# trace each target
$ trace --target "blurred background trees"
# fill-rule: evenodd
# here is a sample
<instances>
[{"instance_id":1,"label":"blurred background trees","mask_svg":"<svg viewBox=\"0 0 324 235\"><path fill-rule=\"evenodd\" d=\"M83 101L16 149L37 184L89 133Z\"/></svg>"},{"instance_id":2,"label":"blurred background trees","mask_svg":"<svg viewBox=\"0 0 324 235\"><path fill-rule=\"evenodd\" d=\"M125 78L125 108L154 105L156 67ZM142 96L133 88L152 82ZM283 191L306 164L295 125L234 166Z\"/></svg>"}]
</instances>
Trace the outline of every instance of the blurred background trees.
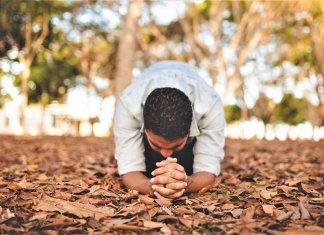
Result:
<instances>
[{"instance_id":1,"label":"blurred background trees","mask_svg":"<svg viewBox=\"0 0 324 235\"><path fill-rule=\"evenodd\" d=\"M54 102L65 104L71 88L82 85L86 88L87 102L83 104L88 110L87 118L93 119L99 116L91 111L93 105L91 100L94 95L99 97L101 107L106 105L105 100L111 96L118 97L122 90L148 66L160 60L181 60L197 67L200 74L222 97L228 122L246 120L253 116L266 123L284 122L294 125L309 120L314 125L323 126L324 118L324 81L324 15L324 4L320 1L277 2L243 1L123 1L46 1L0 0L0 87L1 91L0 106L20 96L22 126L24 123L24 110L30 103L39 103L45 108Z\"/></svg>"}]
</instances>

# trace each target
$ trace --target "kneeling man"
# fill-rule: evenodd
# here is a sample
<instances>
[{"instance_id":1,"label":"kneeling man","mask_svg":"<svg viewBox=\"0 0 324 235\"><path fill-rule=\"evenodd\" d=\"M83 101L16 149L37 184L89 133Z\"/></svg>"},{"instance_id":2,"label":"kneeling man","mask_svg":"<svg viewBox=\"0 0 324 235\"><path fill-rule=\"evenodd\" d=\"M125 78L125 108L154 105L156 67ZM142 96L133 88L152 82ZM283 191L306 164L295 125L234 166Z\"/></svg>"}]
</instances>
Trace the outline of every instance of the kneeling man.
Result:
<instances>
[{"instance_id":1,"label":"kneeling man","mask_svg":"<svg viewBox=\"0 0 324 235\"><path fill-rule=\"evenodd\" d=\"M136 190L142 193L170 198L178 198L185 192L196 192L214 182L215 178L220 172L220 162L224 156L224 133L225 123L223 106L220 98L213 88L208 85L191 67L182 62L165 61L157 63L145 70L142 76L125 89L119 98L116 108L114 127L115 145L115 155L118 165L118 171L122 178L123 184L128 188Z\"/></svg>"}]
</instances>

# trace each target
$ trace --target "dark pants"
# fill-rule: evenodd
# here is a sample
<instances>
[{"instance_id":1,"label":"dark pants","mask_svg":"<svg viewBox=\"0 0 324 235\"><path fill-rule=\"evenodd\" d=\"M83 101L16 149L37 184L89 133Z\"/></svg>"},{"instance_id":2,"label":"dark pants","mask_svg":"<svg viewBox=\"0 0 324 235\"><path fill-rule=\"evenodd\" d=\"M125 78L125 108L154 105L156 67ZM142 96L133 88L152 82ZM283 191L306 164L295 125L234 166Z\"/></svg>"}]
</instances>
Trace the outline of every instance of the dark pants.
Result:
<instances>
[{"instance_id":1,"label":"dark pants","mask_svg":"<svg viewBox=\"0 0 324 235\"><path fill-rule=\"evenodd\" d=\"M177 152L172 152L174 153L170 156L173 158L177 158L177 163L183 166L185 169L187 175L192 175L193 171L193 157L194 159L193 151L193 147L197 139L193 139L190 143L186 144L184 148L181 150ZM160 152L158 152L152 149L149 144L146 137L143 137L144 141L145 153L144 151L146 167L146 172L144 173L147 177L152 178L151 172L155 170L157 167L156 168L156 163L165 160L166 158L161 155Z\"/></svg>"}]
</instances>

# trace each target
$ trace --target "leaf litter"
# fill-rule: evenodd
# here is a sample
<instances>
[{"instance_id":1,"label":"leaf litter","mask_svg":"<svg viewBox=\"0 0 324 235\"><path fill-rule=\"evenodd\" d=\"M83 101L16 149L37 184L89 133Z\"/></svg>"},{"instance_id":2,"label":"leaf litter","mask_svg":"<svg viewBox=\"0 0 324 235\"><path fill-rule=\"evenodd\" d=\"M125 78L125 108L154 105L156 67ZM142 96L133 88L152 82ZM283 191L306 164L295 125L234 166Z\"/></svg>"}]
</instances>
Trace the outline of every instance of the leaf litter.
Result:
<instances>
[{"instance_id":1,"label":"leaf litter","mask_svg":"<svg viewBox=\"0 0 324 235\"><path fill-rule=\"evenodd\" d=\"M116 164L113 158L113 140L101 138L53 137L24 137L0 136L0 233L93 234L107 233L112 234L230 234L324 234L324 222L323 217L324 207L323 188L324 163L322 159L324 155L324 141L317 142L307 141L288 142L252 140L226 140L225 158L222 164L222 172L213 185L205 188L194 194L186 194L172 201L165 198L154 198L123 187L120 178L117 174Z\"/></svg>"}]
</instances>

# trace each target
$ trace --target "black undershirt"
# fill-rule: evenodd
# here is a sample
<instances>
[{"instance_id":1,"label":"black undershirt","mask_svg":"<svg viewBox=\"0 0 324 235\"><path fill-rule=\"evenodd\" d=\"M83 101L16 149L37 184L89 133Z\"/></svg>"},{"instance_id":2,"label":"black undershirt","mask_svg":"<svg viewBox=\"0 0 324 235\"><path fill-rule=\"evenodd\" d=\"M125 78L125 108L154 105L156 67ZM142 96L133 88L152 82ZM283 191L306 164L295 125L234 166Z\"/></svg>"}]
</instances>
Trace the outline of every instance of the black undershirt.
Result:
<instances>
[{"instance_id":1,"label":"black undershirt","mask_svg":"<svg viewBox=\"0 0 324 235\"><path fill-rule=\"evenodd\" d=\"M192 175L193 171L193 157L194 159L193 151L193 147L196 141L195 137L191 142L185 145L184 148L179 151L175 152L170 156L173 158L177 158L177 163L183 166L185 169L187 175ZM147 177L152 178L151 172L155 170L157 167L156 168L156 163L167 159L161 155L160 152L153 150L148 142L148 141L145 135L143 138L145 151L144 150L146 168L146 172L144 173Z\"/></svg>"}]
</instances>

